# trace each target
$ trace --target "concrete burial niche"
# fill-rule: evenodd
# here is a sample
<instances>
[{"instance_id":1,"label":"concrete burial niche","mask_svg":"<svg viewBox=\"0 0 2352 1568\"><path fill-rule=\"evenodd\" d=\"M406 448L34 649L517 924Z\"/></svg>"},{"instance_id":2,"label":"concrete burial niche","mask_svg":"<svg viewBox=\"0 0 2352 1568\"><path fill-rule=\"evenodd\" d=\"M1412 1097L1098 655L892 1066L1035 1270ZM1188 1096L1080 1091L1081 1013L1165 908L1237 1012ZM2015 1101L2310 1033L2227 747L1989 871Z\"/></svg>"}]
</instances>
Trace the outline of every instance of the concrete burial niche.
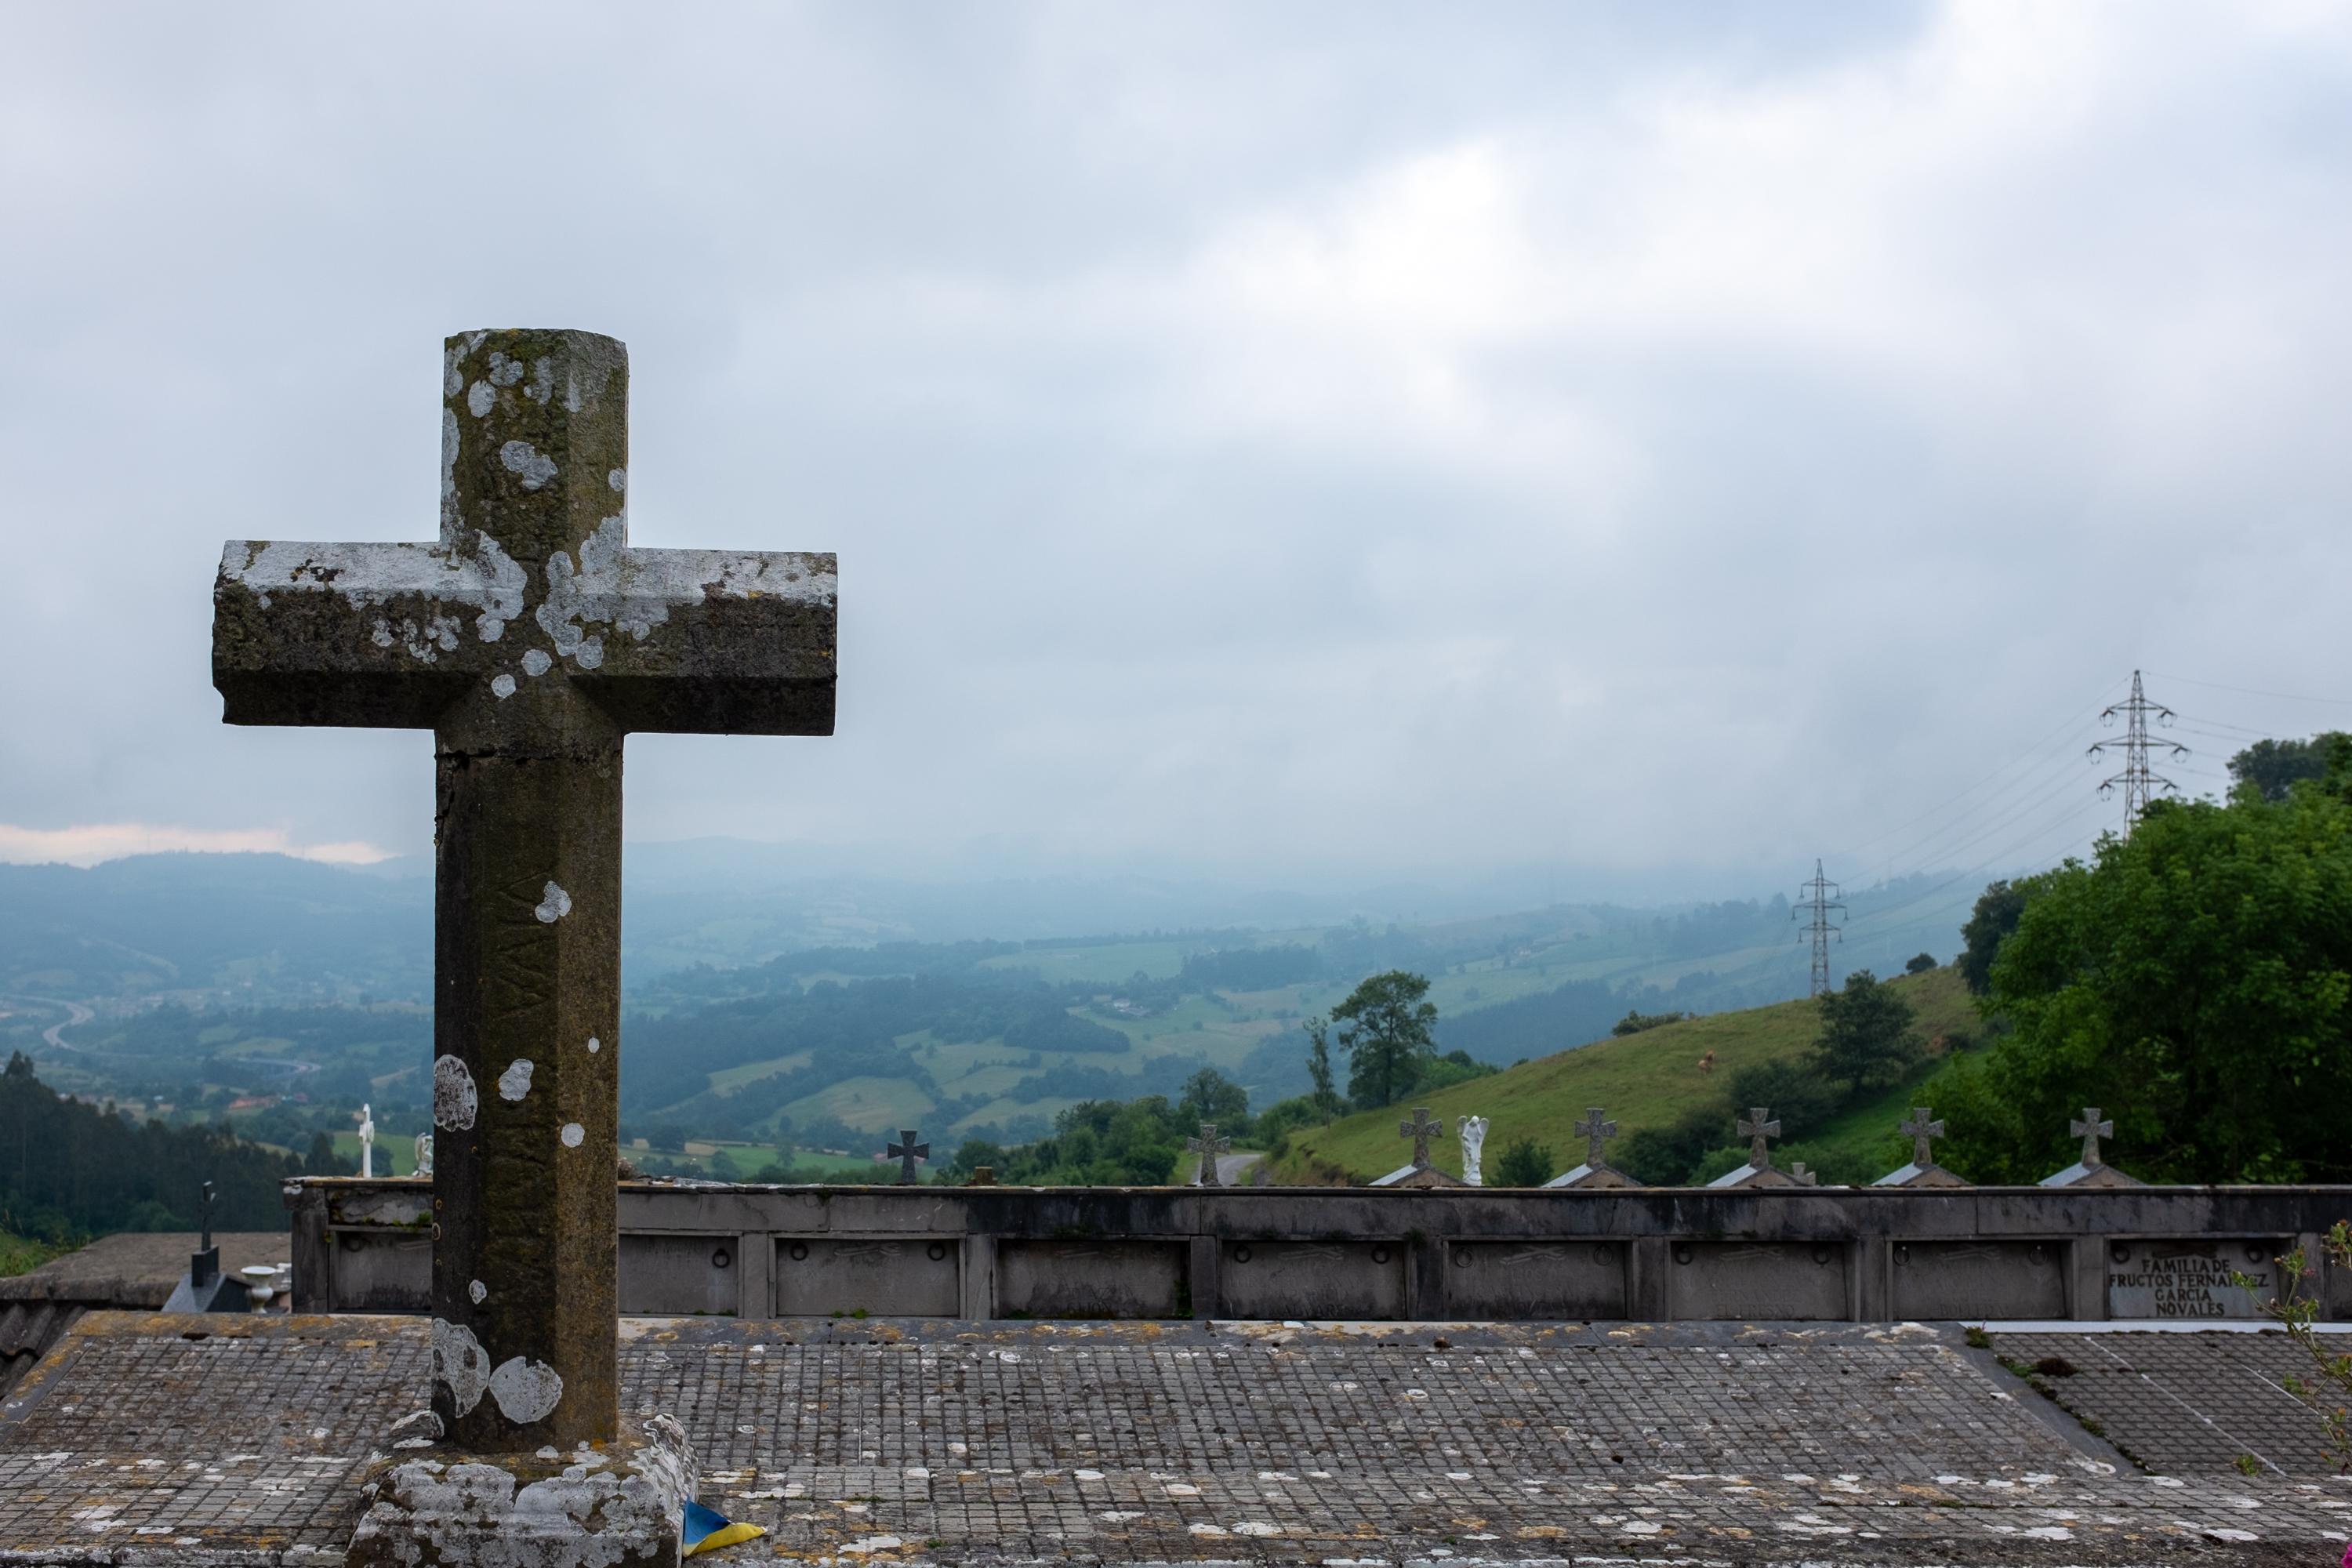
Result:
<instances>
[{"instance_id":1,"label":"concrete burial niche","mask_svg":"<svg viewBox=\"0 0 2352 1568\"><path fill-rule=\"evenodd\" d=\"M1891 1311L1896 1318L1927 1321L1979 1318L2000 1320L2048 1320L2066 1317L2066 1265L2072 1247L2062 1242L1945 1240L1897 1241L1889 1248Z\"/></svg>"},{"instance_id":2,"label":"concrete burial niche","mask_svg":"<svg viewBox=\"0 0 2352 1568\"><path fill-rule=\"evenodd\" d=\"M736 1315L740 1298L738 1238L731 1235L622 1235L618 1253L618 1302L622 1314L653 1316Z\"/></svg>"},{"instance_id":3,"label":"concrete burial niche","mask_svg":"<svg viewBox=\"0 0 2352 1568\"><path fill-rule=\"evenodd\" d=\"M2264 1305L2278 1297L2279 1258L2293 1244L2284 1238L2208 1238L2186 1239L2115 1239L2107 1247L2107 1308L2112 1319L2246 1319L2265 1317ZM2256 1282L2251 1290L2233 1282L2240 1274Z\"/></svg>"},{"instance_id":4,"label":"concrete burial niche","mask_svg":"<svg viewBox=\"0 0 2352 1568\"><path fill-rule=\"evenodd\" d=\"M1333 1240L1329 1241L1252 1240L1225 1243L1221 1253L1219 1316L1242 1319L1397 1320L1406 1316L1406 1247L1401 1240Z\"/></svg>"},{"instance_id":5,"label":"concrete burial niche","mask_svg":"<svg viewBox=\"0 0 2352 1568\"><path fill-rule=\"evenodd\" d=\"M1532 1321L1622 1318L1628 1316L1628 1246L1615 1241L1516 1242L1471 1241L1455 1243L1447 1249L1446 1297L1449 1314L1484 1319Z\"/></svg>"},{"instance_id":6,"label":"concrete burial niche","mask_svg":"<svg viewBox=\"0 0 2352 1568\"><path fill-rule=\"evenodd\" d=\"M808 1237L778 1239L775 1257L775 1314L781 1317L852 1315L861 1311L875 1316L954 1318L961 1305L961 1247L958 1237L899 1236L859 1238Z\"/></svg>"},{"instance_id":7,"label":"concrete burial niche","mask_svg":"<svg viewBox=\"0 0 2352 1568\"><path fill-rule=\"evenodd\" d=\"M332 1299L338 1310L404 1312L417 1310L430 1295L433 1243L428 1231L366 1232L346 1231L338 1234L329 1267L333 1270Z\"/></svg>"},{"instance_id":8,"label":"concrete burial niche","mask_svg":"<svg viewBox=\"0 0 2352 1568\"><path fill-rule=\"evenodd\" d=\"M1682 1240L1671 1244L1670 1289L1675 1317L1696 1320L1824 1321L1850 1317L1848 1247L1841 1241L1784 1242Z\"/></svg>"},{"instance_id":9,"label":"concrete burial niche","mask_svg":"<svg viewBox=\"0 0 2352 1568\"><path fill-rule=\"evenodd\" d=\"M1097 1319L1174 1319L1189 1315L1186 1242L1148 1240L1007 1240L997 1245L995 1282L998 1315L1004 1317Z\"/></svg>"}]
</instances>

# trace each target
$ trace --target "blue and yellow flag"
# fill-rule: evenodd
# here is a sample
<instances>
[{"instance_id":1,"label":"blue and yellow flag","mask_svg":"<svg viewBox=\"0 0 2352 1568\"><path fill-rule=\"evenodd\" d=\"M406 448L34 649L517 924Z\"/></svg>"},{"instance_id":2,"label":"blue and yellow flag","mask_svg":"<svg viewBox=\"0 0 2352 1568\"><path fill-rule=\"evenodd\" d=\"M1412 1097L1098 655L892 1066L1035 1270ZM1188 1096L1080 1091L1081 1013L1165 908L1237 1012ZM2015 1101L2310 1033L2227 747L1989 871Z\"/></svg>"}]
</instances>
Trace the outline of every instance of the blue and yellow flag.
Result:
<instances>
[{"instance_id":1,"label":"blue and yellow flag","mask_svg":"<svg viewBox=\"0 0 2352 1568\"><path fill-rule=\"evenodd\" d=\"M682 1528L682 1556L690 1556L759 1537L766 1533L763 1528L754 1524L732 1522L713 1510L692 1499L684 1503Z\"/></svg>"}]
</instances>

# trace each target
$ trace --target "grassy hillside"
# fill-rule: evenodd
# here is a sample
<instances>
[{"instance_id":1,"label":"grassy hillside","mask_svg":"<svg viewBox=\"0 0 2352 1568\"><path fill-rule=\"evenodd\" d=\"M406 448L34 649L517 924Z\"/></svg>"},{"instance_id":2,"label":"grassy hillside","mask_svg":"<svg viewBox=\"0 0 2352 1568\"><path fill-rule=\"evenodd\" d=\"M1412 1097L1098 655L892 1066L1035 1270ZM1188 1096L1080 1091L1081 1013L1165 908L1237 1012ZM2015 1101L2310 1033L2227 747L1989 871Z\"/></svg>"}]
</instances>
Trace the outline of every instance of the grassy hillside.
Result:
<instances>
[{"instance_id":1,"label":"grassy hillside","mask_svg":"<svg viewBox=\"0 0 2352 1568\"><path fill-rule=\"evenodd\" d=\"M1818 1029L1816 1005L1807 999L1693 1019L1549 1056L1488 1077L1433 1092L1424 1101L1449 1129L1433 1162L1458 1174L1460 1151L1451 1133L1458 1115L1479 1114L1490 1121L1486 1147L1488 1167L1505 1146L1526 1135L1550 1146L1561 1170L1580 1162L1585 1142L1571 1131L1590 1105L1600 1104L1624 1135L1644 1127L1666 1125L1689 1106L1722 1097L1730 1074L1749 1064L1801 1056L1811 1050ZM1410 1105L1350 1116L1328 1126L1295 1132L1272 1180L1310 1179L1315 1169L1337 1167L1360 1183L1404 1164L1412 1149L1397 1130ZM1947 967L1891 982L1916 1011L1919 1029L1928 1037L1977 1030L1976 1014L1957 972ZM1807 1143L1876 1149L1922 1086L1915 1083L1853 1109ZM1717 1056L1712 1074L1701 1074L1696 1064L1711 1049Z\"/></svg>"}]
</instances>

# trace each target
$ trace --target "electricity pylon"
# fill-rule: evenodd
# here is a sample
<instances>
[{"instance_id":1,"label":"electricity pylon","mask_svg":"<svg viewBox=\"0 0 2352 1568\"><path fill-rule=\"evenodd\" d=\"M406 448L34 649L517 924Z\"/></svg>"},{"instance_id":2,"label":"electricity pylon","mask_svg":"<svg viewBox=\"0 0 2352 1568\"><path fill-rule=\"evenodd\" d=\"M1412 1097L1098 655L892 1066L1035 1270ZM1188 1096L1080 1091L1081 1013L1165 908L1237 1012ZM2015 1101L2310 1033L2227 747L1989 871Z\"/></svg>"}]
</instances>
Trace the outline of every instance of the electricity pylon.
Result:
<instances>
[{"instance_id":1,"label":"electricity pylon","mask_svg":"<svg viewBox=\"0 0 2352 1568\"><path fill-rule=\"evenodd\" d=\"M1811 946L1810 995L1817 997L1830 992L1829 942L1834 934L1842 943L1842 930L1829 920L1832 911L1843 912L1847 907L1834 898L1842 889L1823 877L1822 862L1817 858L1815 878L1801 886L1801 901L1792 910L1792 919L1809 913L1811 919L1800 936L1810 939Z\"/></svg>"},{"instance_id":2,"label":"electricity pylon","mask_svg":"<svg viewBox=\"0 0 2352 1568\"><path fill-rule=\"evenodd\" d=\"M2136 826L2157 793L2178 793L2174 782L2151 771L2148 719L2152 714L2159 725L2169 725L2176 717L2172 710L2145 698L2140 670L2134 670L2129 699L2103 710L2102 721L2112 725L2120 714L2126 721L2126 732L2120 743L2125 752L2123 769L2099 784L2099 795L2108 796L2120 785L2124 793L2126 836ZM2119 743L2114 741L2092 744L2086 754L2095 761ZM2176 742L2158 742L2170 748L2172 761L2188 758L2189 749Z\"/></svg>"}]
</instances>

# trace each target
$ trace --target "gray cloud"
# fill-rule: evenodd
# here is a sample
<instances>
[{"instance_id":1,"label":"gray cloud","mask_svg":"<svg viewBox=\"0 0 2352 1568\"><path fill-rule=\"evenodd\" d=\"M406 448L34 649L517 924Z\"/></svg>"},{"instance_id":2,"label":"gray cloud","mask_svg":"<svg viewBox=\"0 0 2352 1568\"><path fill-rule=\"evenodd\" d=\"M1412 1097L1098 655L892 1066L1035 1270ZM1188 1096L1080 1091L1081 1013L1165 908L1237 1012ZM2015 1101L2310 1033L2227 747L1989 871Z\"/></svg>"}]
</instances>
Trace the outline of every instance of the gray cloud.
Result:
<instances>
[{"instance_id":1,"label":"gray cloud","mask_svg":"<svg viewBox=\"0 0 2352 1568\"><path fill-rule=\"evenodd\" d=\"M2135 663L2240 687L2348 698L2342 367L2352 356L2348 13L2299 5L1808 7L1799 30L1728 29L1714 9L1139 8L405 9L397 15L55 8L16 16L0 68L0 453L10 479L0 821L28 831L126 823L416 851L430 837L429 746L416 734L226 731L207 683L208 579L223 537L419 538L432 533L439 338L475 324L575 324L623 336L634 351L632 529L640 542L838 549L845 587L840 735L827 742L641 739L630 750L632 834L808 839L906 865L1158 866L1289 875L1544 864L1786 880L1832 851L1850 875L2076 850L2111 816L2079 760L2092 714ZM2217 723L2277 731L2352 713L2198 689L2171 699ZM1901 825L2015 758L1978 805Z\"/></svg>"}]
</instances>

